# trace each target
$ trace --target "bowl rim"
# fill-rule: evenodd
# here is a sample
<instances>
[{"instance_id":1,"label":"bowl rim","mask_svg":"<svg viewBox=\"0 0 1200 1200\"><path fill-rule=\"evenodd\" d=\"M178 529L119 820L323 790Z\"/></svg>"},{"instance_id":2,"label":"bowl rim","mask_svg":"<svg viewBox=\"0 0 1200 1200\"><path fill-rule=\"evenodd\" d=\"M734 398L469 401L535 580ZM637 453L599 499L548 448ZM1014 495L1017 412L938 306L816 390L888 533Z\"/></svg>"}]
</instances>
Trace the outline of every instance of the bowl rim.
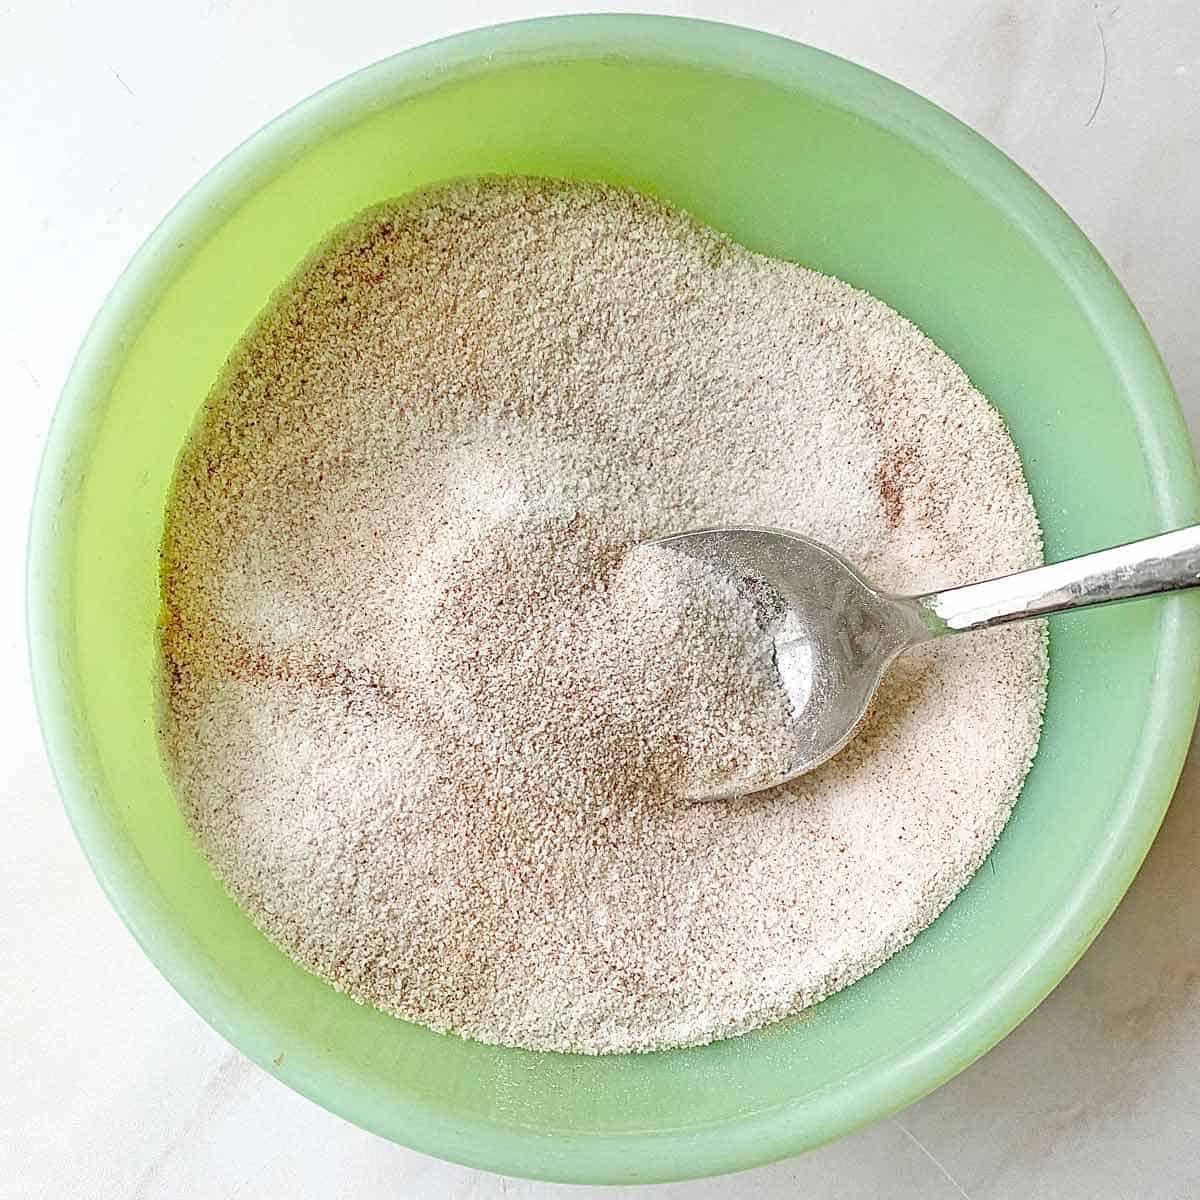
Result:
<instances>
[{"instance_id":1,"label":"bowl rim","mask_svg":"<svg viewBox=\"0 0 1200 1200\"><path fill-rule=\"evenodd\" d=\"M471 1121L449 1131L442 1116L413 1100L411 1108L378 1120L371 1088L347 1089L346 1077L274 1065L237 1001L223 991L210 963L199 960L156 903L142 867L122 844L121 828L96 800L77 746L77 706L60 665L60 644L71 630L61 618L74 564L58 548L95 396L106 394L129 344L175 275L230 211L294 154L359 119L383 98L390 104L477 71L519 63L605 57L671 62L794 86L903 137L990 199L1051 263L1112 355L1133 415L1156 506L1168 528L1200 519L1200 492L1189 434L1157 350L1129 298L1089 240L1039 185L990 142L929 101L864 67L783 37L730 24L667 16L604 14L539 18L470 30L393 55L327 86L256 132L190 188L144 243L104 301L75 358L47 434L31 511L26 580L27 635L35 701L50 764L76 837L113 906L157 968L197 1013L234 1045L307 1097L365 1128L442 1158L490 1170L577 1183L647 1182L715 1174L759 1165L832 1140L909 1104L958 1073L1012 1030L1059 982L1102 928L1134 877L1160 825L1183 764L1200 699L1200 616L1174 598L1161 603L1152 696L1137 757L1129 764L1121 813L1068 904L987 993L961 1011L955 1023L843 1082L815 1115L787 1103L721 1126L719 1139L692 1129L631 1135L557 1135L553 1169L530 1168L530 1130Z\"/></svg>"}]
</instances>

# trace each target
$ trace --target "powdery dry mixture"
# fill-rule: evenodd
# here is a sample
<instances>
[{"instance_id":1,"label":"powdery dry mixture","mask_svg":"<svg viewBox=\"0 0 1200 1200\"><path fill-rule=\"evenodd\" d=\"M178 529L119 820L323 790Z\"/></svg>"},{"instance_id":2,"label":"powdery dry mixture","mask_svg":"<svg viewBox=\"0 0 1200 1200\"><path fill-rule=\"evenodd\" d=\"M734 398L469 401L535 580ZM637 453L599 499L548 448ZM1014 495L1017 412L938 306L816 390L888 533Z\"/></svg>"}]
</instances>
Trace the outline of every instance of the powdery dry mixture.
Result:
<instances>
[{"instance_id":1,"label":"powdery dry mixture","mask_svg":"<svg viewBox=\"0 0 1200 1200\"><path fill-rule=\"evenodd\" d=\"M893 669L863 734L826 767L774 793L733 802L693 803L677 798L694 770L736 772L787 750L786 714L763 663L755 617L720 578L668 551L628 550L640 539L703 525L750 523L794 528L838 548L884 588L923 591L1038 564L1040 532L1017 455L998 416L948 357L886 305L831 278L753 254L648 197L599 185L508 178L459 182L374 209L334 235L276 298L232 355L180 464L164 542L165 746L186 817L216 873L261 928L301 963L358 999L430 1026L490 1042L600 1054L707 1042L792 1014L871 971L930 922L975 872L1005 823L1037 744L1047 674L1043 629L1032 625L929 646Z\"/></svg>"}]
</instances>

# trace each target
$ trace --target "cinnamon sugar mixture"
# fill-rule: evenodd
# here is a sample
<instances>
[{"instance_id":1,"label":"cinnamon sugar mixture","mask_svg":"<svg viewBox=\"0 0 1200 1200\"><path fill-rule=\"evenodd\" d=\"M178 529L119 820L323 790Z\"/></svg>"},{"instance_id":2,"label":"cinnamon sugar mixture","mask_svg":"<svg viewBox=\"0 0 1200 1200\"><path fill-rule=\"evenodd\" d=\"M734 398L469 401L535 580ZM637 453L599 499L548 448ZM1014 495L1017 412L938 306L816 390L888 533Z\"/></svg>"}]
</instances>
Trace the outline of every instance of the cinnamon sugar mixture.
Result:
<instances>
[{"instance_id":1,"label":"cinnamon sugar mixture","mask_svg":"<svg viewBox=\"0 0 1200 1200\"><path fill-rule=\"evenodd\" d=\"M823 769L773 793L729 803L681 800L692 773L731 775L788 758L789 716L752 610L710 569L639 540L698 526L742 523L790 527L838 548L883 588L922 591L1038 564L1041 536L1019 460L999 417L946 355L886 305L834 279L753 254L654 199L606 186L535 179L461 181L372 209L331 237L279 293L232 354L179 464L163 545L164 748L184 813L214 870L260 928L302 964L359 1000L444 1031L524 1047L603 1053L702 1043L778 1020L853 982L914 938L967 883L1004 825L1037 745L1047 672L1043 629L1032 625L923 647L893 669L864 732Z\"/></svg>"}]
</instances>

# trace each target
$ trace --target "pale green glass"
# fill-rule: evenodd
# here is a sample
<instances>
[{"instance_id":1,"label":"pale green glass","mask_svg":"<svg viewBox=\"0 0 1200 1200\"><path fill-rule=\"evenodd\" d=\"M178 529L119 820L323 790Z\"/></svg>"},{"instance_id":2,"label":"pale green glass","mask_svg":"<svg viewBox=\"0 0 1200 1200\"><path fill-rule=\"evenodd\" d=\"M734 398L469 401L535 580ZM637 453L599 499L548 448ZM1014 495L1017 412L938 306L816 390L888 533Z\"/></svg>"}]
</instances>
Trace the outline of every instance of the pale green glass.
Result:
<instances>
[{"instance_id":1,"label":"pale green glass","mask_svg":"<svg viewBox=\"0 0 1200 1200\"><path fill-rule=\"evenodd\" d=\"M738 1169L819 1144L908 1103L954 1074L1008 1032L1058 981L1110 915L1151 842L1179 772L1197 707L1200 609L1183 596L1054 620L1046 735L1015 815L986 867L934 926L872 976L793 1021L703 1049L597 1059L491 1048L437 1035L353 1004L278 953L225 896L190 843L161 770L155 738L156 566L164 500L181 443L226 353L276 285L327 230L365 205L444 177L495 170L606 178L657 192L757 250L797 260L865 287L911 318L957 359L1005 415L1024 460L1053 558L1084 551L1198 520L1197 480L1187 434L1155 348L1120 287L1074 224L1003 155L939 109L880 77L815 50L746 30L664 17L558 18L475 32L399 55L337 84L275 121L207 176L157 230L112 292L80 352L50 434L30 535L29 622L35 685L51 758L75 829L110 897L151 958L201 1015L256 1061L314 1100L383 1135L444 1157L509 1173L585 1182L651 1181Z\"/></svg>"}]
</instances>

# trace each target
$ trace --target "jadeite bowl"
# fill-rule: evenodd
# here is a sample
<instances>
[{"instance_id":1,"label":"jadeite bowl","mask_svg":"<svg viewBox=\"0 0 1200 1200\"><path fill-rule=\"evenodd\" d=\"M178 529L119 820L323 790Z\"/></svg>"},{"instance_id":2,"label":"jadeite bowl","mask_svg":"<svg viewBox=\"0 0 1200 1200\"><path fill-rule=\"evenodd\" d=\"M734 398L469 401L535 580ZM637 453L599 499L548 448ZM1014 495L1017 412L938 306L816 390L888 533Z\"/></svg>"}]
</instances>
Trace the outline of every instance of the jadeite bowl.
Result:
<instances>
[{"instance_id":1,"label":"jadeite bowl","mask_svg":"<svg viewBox=\"0 0 1200 1200\"><path fill-rule=\"evenodd\" d=\"M404 53L337 83L269 125L203 179L163 222L116 285L80 350L52 427L34 507L29 570L29 628L36 693L51 759L76 832L110 898L153 962L204 1018L258 1064L317 1102L376 1133L445 1158L511 1174L580 1182L644 1182L733 1171L810 1148L902 1107L954 1075L1010 1031L1058 982L1111 914L1151 843L1179 773L1197 707L1200 608L1181 596L1054 621L1045 736L1014 816L985 868L931 928L871 976L794 1020L704 1048L596 1059L495 1048L439 1035L359 1006L297 967L260 935L216 883L190 841L161 768L155 735L157 556L165 499L177 454L224 356L276 286L325 232L364 206L445 177L482 172L531 172L614 180L660 194L757 250L804 263L870 290L916 322L960 362L1003 413L1020 450L1053 558L1145 535L1200 519L1196 473L1183 421L1155 348L1122 289L1080 231L1031 180L984 140L931 104L881 77L807 47L744 29L668 18L615 16L551 19L477 31Z\"/></svg>"}]
</instances>

